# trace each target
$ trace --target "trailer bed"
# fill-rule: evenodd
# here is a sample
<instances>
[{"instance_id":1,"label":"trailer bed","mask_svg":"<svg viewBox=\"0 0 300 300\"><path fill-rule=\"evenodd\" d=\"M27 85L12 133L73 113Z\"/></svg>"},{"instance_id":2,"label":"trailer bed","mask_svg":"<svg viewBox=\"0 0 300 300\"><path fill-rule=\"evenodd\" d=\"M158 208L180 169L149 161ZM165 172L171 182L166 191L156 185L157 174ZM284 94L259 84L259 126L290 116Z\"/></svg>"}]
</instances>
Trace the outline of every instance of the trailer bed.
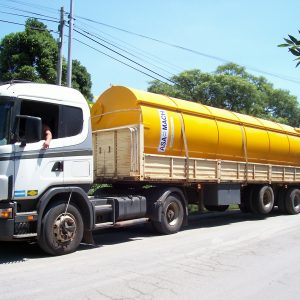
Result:
<instances>
[{"instance_id":1,"label":"trailer bed","mask_svg":"<svg viewBox=\"0 0 300 300\"><path fill-rule=\"evenodd\" d=\"M300 183L300 167L285 165L264 164L242 161L233 161L213 159L204 159L198 158L148 154L144 153L143 140L144 133L142 124L134 126L100 130L93 132L94 170L95 182L135 181L174 183L228 183L232 182L237 183L290 183Z\"/></svg>"}]
</instances>

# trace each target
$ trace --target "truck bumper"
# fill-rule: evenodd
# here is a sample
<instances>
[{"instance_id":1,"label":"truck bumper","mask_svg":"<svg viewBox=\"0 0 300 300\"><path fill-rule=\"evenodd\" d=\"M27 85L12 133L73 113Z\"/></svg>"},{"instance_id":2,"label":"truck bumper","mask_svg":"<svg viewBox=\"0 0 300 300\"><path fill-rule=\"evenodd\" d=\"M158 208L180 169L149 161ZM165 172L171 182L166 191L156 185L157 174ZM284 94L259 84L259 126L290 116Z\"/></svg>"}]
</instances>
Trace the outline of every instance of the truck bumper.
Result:
<instances>
[{"instance_id":1,"label":"truck bumper","mask_svg":"<svg viewBox=\"0 0 300 300\"><path fill-rule=\"evenodd\" d=\"M8 219L1 219L0 217L0 241L9 241L13 240L14 232L14 228L15 222L14 218ZM13 215L14 217L16 207L15 203L9 202L1 203L0 201L0 209L4 209L11 208L13 209Z\"/></svg>"},{"instance_id":2,"label":"truck bumper","mask_svg":"<svg viewBox=\"0 0 300 300\"><path fill-rule=\"evenodd\" d=\"M9 219L11 220L0 220L0 241L11 241L13 240L14 230L14 220L13 220Z\"/></svg>"}]
</instances>

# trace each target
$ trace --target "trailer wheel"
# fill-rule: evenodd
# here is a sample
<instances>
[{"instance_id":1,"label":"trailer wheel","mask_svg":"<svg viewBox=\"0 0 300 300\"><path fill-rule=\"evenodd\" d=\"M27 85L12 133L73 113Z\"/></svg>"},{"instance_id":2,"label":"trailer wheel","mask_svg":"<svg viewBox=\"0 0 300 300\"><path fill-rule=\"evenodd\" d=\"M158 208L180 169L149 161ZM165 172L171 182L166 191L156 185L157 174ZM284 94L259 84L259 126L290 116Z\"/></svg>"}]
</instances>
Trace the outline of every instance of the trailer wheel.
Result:
<instances>
[{"instance_id":1,"label":"trailer wheel","mask_svg":"<svg viewBox=\"0 0 300 300\"><path fill-rule=\"evenodd\" d=\"M227 210L229 207L229 205L222 205L216 206L218 205L205 205L205 208L209 211L219 212L223 212Z\"/></svg>"},{"instance_id":2,"label":"trailer wheel","mask_svg":"<svg viewBox=\"0 0 300 300\"><path fill-rule=\"evenodd\" d=\"M300 211L300 190L296 188L292 188L288 190L286 194L285 201L286 212L289 214L298 214Z\"/></svg>"},{"instance_id":3,"label":"trailer wheel","mask_svg":"<svg viewBox=\"0 0 300 300\"><path fill-rule=\"evenodd\" d=\"M165 234L172 234L178 232L181 228L183 223L184 215L184 211L183 206L181 202L176 195L169 195L165 200L163 203L161 214L161 221L154 221L153 224L154 228L160 233Z\"/></svg>"},{"instance_id":4,"label":"trailer wheel","mask_svg":"<svg viewBox=\"0 0 300 300\"><path fill-rule=\"evenodd\" d=\"M273 189L269 186L263 186L257 188L254 194L254 204L253 202L256 212L262 214L267 214L271 212L273 208L274 204L274 196Z\"/></svg>"},{"instance_id":5,"label":"trailer wheel","mask_svg":"<svg viewBox=\"0 0 300 300\"><path fill-rule=\"evenodd\" d=\"M50 208L44 216L42 221L41 234L38 241L39 246L47 253L53 255L59 255L68 254L74 252L78 247L83 237L83 222L82 217L79 211L75 205L69 204L67 212L65 214L66 204L62 203Z\"/></svg>"}]
</instances>

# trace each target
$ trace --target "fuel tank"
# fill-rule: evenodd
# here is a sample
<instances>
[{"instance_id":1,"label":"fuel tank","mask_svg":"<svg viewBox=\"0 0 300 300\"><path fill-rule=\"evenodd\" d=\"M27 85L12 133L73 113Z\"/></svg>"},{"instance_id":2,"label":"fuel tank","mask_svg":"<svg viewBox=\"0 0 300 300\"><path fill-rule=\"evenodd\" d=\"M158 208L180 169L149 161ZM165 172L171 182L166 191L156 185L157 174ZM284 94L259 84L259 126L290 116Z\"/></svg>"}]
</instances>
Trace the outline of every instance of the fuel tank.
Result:
<instances>
[{"instance_id":1,"label":"fuel tank","mask_svg":"<svg viewBox=\"0 0 300 300\"><path fill-rule=\"evenodd\" d=\"M286 165L300 165L300 129L247 115L208 106L193 102L147 92L121 86L113 86L101 94L91 110L91 118L93 131L118 127L142 124L144 128L144 153L172 156L185 156L197 158L217 159Z\"/></svg>"}]
</instances>

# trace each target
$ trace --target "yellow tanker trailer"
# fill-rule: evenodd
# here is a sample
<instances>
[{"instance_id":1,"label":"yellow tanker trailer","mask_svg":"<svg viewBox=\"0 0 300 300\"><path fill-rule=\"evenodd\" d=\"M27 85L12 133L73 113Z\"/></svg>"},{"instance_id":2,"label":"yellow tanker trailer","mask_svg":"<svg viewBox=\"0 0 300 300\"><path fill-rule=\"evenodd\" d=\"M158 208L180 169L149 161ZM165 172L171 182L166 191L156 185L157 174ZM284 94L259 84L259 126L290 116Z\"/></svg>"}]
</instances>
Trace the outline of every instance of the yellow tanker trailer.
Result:
<instances>
[{"instance_id":1,"label":"yellow tanker trailer","mask_svg":"<svg viewBox=\"0 0 300 300\"><path fill-rule=\"evenodd\" d=\"M297 187L300 182L300 130L289 126L229 111L191 102L120 86L113 86L104 92L93 106L91 112L94 152L94 174L97 182L150 183L154 185L191 186L202 190L204 204L210 209L223 210L231 203L241 203L241 208L248 211L266 213L271 211L275 203L281 211L297 214L300 210L300 192Z\"/></svg>"}]
</instances>

